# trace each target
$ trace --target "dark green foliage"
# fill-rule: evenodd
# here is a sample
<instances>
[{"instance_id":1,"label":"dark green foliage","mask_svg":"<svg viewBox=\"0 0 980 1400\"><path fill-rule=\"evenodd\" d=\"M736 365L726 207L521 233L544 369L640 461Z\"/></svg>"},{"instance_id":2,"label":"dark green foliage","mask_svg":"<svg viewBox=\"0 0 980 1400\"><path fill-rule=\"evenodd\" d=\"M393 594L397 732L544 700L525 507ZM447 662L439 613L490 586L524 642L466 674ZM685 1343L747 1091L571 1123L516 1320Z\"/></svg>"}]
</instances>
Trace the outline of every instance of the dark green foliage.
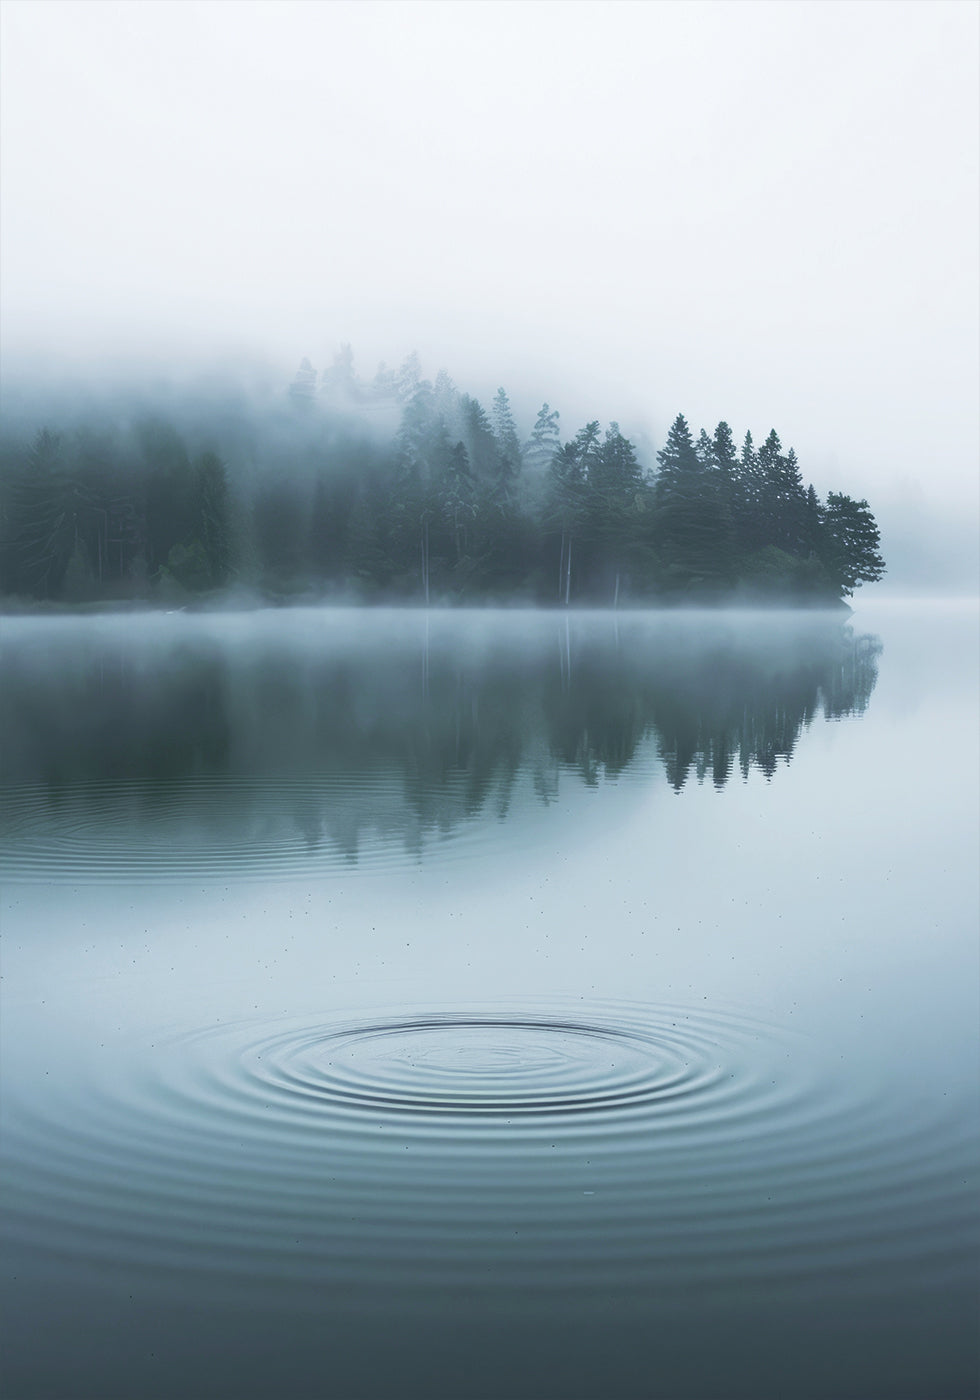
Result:
<instances>
[{"instance_id":1,"label":"dark green foliage","mask_svg":"<svg viewBox=\"0 0 980 1400\"><path fill-rule=\"evenodd\" d=\"M524 494L527 507L531 512L540 510L551 465L560 448L559 415L558 410L552 410L546 402L539 411L528 441L524 445L522 452L524 467Z\"/></svg>"},{"instance_id":2,"label":"dark green foliage","mask_svg":"<svg viewBox=\"0 0 980 1400\"><path fill-rule=\"evenodd\" d=\"M261 582L276 592L290 588L302 578L305 566L309 521L308 504L294 482L268 482L259 490L253 506L251 528L257 554Z\"/></svg>"},{"instance_id":3,"label":"dark green foliage","mask_svg":"<svg viewBox=\"0 0 980 1400\"><path fill-rule=\"evenodd\" d=\"M357 376L350 347L344 346L320 380L308 360L263 410L240 398L213 406L193 400L131 419L92 419L80 428L42 428L29 444L8 440L0 445L0 586L4 593L73 601L150 595L160 587L207 594L239 582L279 598L342 588L369 599L466 600L513 597L542 604L616 604L624 600L711 601L730 596L801 603L830 602L883 575L878 530L866 502L832 492L825 503L803 481L796 456L772 430L758 449L748 432L739 451L728 423L695 434L679 414L650 473L617 423L590 422L562 444L557 412L544 403L522 448L507 393L498 388L489 414L441 370L433 383L423 378L417 356L367 382Z\"/></svg>"},{"instance_id":4,"label":"dark green foliage","mask_svg":"<svg viewBox=\"0 0 980 1400\"><path fill-rule=\"evenodd\" d=\"M865 500L855 501L842 493L829 492L823 515L821 537L818 551L828 574L836 587L849 596L861 582L877 582L885 573L885 563L878 550L880 532Z\"/></svg>"},{"instance_id":5,"label":"dark green foliage","mask_svg":"<svg viewBox=\"0 0 980 1400\"><path fill-rule=\"evenodd\" d=\"M193 534L199 510L198 488L185 443L173 425L160 418L142 422L138 430L137 438L142 454L146 485L147 543L148 565L152 572L164 565L174 545L188 543Z\"/></svg>"},{"instance_id":6,"label":"dark green foliage","mask_svg":"<svg viewBox=\"0 0 980 1400\"><path fill-rule=\"evenodd\" d=\"M501 386L494 398L491 414L493 430L500 458L500 472L507 481L509 490L513 491L522 468L522 460L520 444L509 401L505 391Z\"/></svg>"},{"instance_id":7,"label":"dark green foliage","mask_svg":"<svg viewBox=\"0 0 980 1400\"><path fill-rule=\"evenodd\" d=\"M653 541L662 560L664 588L673 593L719 595L731 582L731 518L725 498L725 484L706 433L701 436L702 452L698 453L683 415L677 415L664 448L657 454L661 469L655 485L651 527Z\"/></svg>"},{"instance_id":8,"label":"dark green foliage","mask_svg":"<svg viewBox=\"0 0 980 1400\"><path fill-rule=\"evenodd\" d=\"M31 446L13 468L4 490L4 578L10 590L39 598L50 598L58 595L77 542L76 517L76 487L67 468L60 435L43 429L37 433Z\"/></svg>"},{"instance_id":9,"label":"dark green foliage","mask_svg":"<svg viewBox=\"0 0 980 1400\"><path fill-rule=\"evenodd\" d=\"M230 569L230 538L228 488L225 466L215 453L206 451L196 463L197 482L199 497L198 505L200 529L199 538L205 561L207 585L213 588L221 587L227 582Z\"/></svg>"}]
</instances>

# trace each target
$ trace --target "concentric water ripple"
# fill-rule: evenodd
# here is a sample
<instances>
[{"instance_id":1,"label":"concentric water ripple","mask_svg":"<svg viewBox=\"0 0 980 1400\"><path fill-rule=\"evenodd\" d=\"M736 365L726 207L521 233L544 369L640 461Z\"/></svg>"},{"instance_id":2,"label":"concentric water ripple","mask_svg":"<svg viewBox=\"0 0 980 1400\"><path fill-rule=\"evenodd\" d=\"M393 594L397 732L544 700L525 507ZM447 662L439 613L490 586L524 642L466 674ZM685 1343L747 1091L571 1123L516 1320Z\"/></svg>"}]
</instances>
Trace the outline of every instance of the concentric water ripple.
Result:
<instances>
[{"instance_id":1,"label":"concentric water ripple","mask_svg":"<svg viewBox=\"0 0 980 1400\"><path fill-rule=\"evenodd\" d=\"M871 1081L836 1072L802 1039L742 1015L678 1007L590 1006L523 1013L457 1011L333 1021L219 1026L132 1054L123 1069L76 1064L57 1081L24 1075L4 1106L8 1227L15 1243L38 1257L55 1251L62 1259L205 1271L228 1286L254 1276L297 1284L361 1285L372 1294L422 1281L446 1287L556 1287L573 1295L601 1287L623 1296L640 1286L711 1287L868 1274L878 1291L888 1261L938 1276L963 1268L972 1251L974 1135L961 1107L944 1098L914 1105L914 1113Z\"/></svg>"},{"instance_id":2,"label":"concentric water ripple","mask_svg":"<svg viewBox=\"0 0 980 1400\"><path fill-rule=\"evenodd\" d=\"M653 1033L638 1027L593 1024L587 1021L446 1015L420 1019L394 1020L298 1035L289 1034L261 1042L245 1059L246 1069L281 1094L296 1094L340 1108L408 1115L447 1113L467 1117L472 1115L575 1114L638 1106L707 1087L712 1072L689 1045L666 1028Z\"/></svg>"}]
</instances>

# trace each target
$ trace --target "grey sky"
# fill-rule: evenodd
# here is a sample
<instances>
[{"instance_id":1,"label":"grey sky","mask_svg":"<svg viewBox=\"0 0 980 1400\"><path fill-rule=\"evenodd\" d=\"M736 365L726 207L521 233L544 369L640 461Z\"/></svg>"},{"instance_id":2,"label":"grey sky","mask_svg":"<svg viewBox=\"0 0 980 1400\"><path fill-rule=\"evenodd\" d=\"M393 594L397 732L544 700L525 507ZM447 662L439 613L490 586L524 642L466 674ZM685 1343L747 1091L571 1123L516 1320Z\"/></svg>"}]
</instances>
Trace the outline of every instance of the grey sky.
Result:
<instances>
[{"instance_id":1,"label":"grey sky","mask_svg":"<svg viewBox=\"0 0 980 1400\"><path fill-rule=\"evenodd\" d=\"M320 367L348 340L363 374L417 347L429 374L444 365L462 386L483 394L504 383L524 415L548 397L571 433L585 416L614 417L657 442L678 410L697 427L728 418L737 434L776 427L820 488L975 501L978 445L978 9L974 3L544 3L183 3L4 0L2 271L4 350L95 356L119 349L196 359L237 347L273 355L291 368L306 353Z\"/></svg>"}]
</instances>

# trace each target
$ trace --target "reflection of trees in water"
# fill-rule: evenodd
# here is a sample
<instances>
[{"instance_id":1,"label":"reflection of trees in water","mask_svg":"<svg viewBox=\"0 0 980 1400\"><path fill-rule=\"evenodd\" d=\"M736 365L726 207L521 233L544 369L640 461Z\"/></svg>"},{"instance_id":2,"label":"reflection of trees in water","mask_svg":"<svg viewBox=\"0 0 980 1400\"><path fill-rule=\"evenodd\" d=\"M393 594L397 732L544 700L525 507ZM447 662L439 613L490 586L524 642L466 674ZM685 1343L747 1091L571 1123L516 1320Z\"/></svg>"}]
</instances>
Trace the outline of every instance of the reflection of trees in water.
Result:
<instances>
[{"instance_id":1,"label":"reflection of trees in water","mask_svg":"<svg viewBox=\"0 0 980 1400\"><path fill-rule=\"evenodd\" d=\"M410 850L478 815L505 817L521 782L544 803L556 796L562 772L574 771L588 784L629 769L645 739L656 743L669 784L678 792L692 775L723 786L735 771L773 773L818 713L829 719L865 710L876 679L880 642L833 620L809 618L792 624L638 620L561 622L557 650L552 622L493 627L473 638L460 618L421 636L408 624L378 645L347 631L339 642L291 638L230 644L218 625L165 648L140 645L136 628L70 640L54 656L10 648L0 700L6 783L42 781L55 807L84 784L93 819L118 806L121 782L143 821L182 808L187 818L247 830L254 839L286 821L312 851L326 843L355 859L365 837L400 840Z\"/></svg>"},{"instance_id":2,"label":"reflection of trees in water","mask_svg":"<svg viewBox=\"0 0 980 1400\"><path fill-rule=\"evenodd\" d=\"M579 657L575 685L553 698L548 710L552 747L563 763L578 768L585 780L594 783L600 770L617 774L630 765L642 740L651 733L655 736L668 780L678 792L693 773L702 782L709 775L717 787L723 786L737 767L744 777L754 767L771 777L780 758L788 761L802 732L821 710L827 719L864 711L876 681L881 642L838 625L773 636L765 631L738 631L700 646L676 629L650 651L619 646L614 656L603 650Z\"/></svg>"}]
</instances>

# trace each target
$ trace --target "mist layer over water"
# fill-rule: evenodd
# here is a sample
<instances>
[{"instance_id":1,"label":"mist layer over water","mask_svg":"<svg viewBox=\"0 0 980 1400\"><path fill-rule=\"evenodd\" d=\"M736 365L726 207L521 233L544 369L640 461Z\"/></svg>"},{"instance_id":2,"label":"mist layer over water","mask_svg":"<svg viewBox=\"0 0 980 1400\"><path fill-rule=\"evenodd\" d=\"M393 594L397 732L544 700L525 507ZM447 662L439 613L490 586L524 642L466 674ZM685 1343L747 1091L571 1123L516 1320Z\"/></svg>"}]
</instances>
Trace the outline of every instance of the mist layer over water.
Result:
<instances>
[{"instance_id":1,"label":"mist layer over water","mask_svg":"<svg viewBox=\"0 0 980 1400\"><path fill-rule=\"evenodd\" d=\"M828 617L289 614L4 621L4 1178L9 1367L17 1395L349 1395L968 1396L974 1382L977 1224L975 917L971 616L889 610L874 629ZM937 766L931 737L939 726L955 763Z\"/></svg>"}]
</instances>

